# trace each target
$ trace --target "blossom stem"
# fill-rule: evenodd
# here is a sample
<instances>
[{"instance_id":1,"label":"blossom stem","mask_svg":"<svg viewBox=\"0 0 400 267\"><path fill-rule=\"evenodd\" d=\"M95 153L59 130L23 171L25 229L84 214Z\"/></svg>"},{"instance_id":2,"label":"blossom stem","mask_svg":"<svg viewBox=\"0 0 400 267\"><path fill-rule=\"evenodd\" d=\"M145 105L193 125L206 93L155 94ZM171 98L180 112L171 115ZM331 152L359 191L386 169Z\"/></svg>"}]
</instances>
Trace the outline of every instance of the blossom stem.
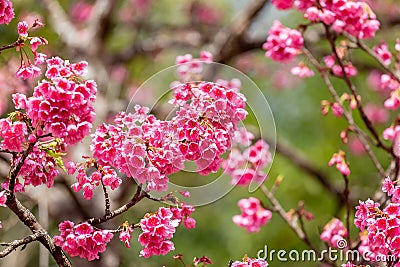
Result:
<instances>
[{"instance_id":1,"label":"blossom stem","mask_svg":"<svg viewBox=\"0 0 400 267\"><path fill-rule=\"evenodd\" d=\"M366 134L356 125L351 114L340 104L340 99L327 74L326 71L318 62L308 49L303 48L303 52L310 61L319 71L321 77L324 81L330 93L337 103L341 106L344 111L343 115L344 115L349 124L354 130L363 145L363 146L370 158L380 175L384 178L386 175L384 170L368 143Z\"/></svg>"},{"instance_id":2,"label":"blossom stem","mask_svg":"<svg viewBox=\"0 0 400 267\"><path fill-rule=\"evenodd\" d=\"M360 100L358 96L357 89L351 81L345 70L345 67L337 51L334 38L330 32L328 25L324 24L326 37L331 47L331 49L342 71L344 80L347 86L351 92L354 97L357 104L357 108L361 116L361 117L367 128L374 137L376 141L376 146L381 148L390 153L393 154L392 149L384 144L383 143L374 127L373 127L371 122L367 116L364 110Z\"/></svg>"}]
</instances>

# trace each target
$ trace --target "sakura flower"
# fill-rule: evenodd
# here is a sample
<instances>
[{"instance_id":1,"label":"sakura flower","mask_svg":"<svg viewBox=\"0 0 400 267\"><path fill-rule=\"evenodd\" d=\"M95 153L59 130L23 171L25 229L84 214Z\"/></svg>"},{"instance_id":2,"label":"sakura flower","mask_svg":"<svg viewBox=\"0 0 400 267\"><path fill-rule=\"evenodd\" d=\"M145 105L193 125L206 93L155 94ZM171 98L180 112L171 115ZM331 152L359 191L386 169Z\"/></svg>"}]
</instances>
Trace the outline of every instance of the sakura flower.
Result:
<instances>
[{"instance_id":1,"label":"sakura flower","mask_svg":"<svg viewBox=\"0 0 400 267\"><path fill-rule=\"evenodd\" d=\"M0 0L0 24L7 24L7 26L14 17L14 10L12 4L12 2L8 0Z\"/></svg>"},{"instance_id":2,"label":"sakura flower","mask_svg":"<svg viewBox=\"0 0 400 267\"><path fill-rule=\"evenodd\" d=\"M301 78L305 78L314 76L314 72L307 66L303 64L299 64L299 65L294 67L291 69L291 73L296 76L299 76Z\"/></svg>"},{"instance_id":3,"label":"sakura flower","mask_svg":"<svg viewBox=\"0 0 400 267\"><path fill-rule=\"evenodd\" d=\"M78 225L74 225L74 223L69 221L65 221L61 223L60 222L59 227L60 235L54 236L54 244L60 247L71 256L74 257L78 256L85 259L91 261L99 258L99 253L105 252L107 244L112 240L113 235L110 231L106 230L95 230L92 226L87 223L83 223Z\"/></svg>"},{"instance_id":4,"label":"sakura flower","mask_svg":"<svg viewBox=\"0 0 400 267\"><path fill-rule=\"evenodd\" d=\"M263 45L263 49L266 50L266 56L269 57L275 61L284 63L292 61L298 54L300 54L303 47L304 40L300 32L296 30L284 27L279 21L274 21L273 25L269 31L268 36L266 41Z\"/></svg>"},{"instance_id":5,"label":"sakura flower","mask_svg":"<svg viewBox=\"0 0 400 267\"><path fill-rule=\"evenodd\" d=\"M28 37L28 33L29 27L28 23L26 21L22 21L20 22L19 22L17 27L18 31L18 34L23 37Z\"/></svg>"},{"instance_id":6,"label":"sakura flower","mask_svg":"<svg viewBox=\"0 0 400 267\"><path fill-rule=\"evenodd\" d=\"M324 227L323 231L320 236L321 240L328 243L330 247L337 248L338 246L338 242L348 235L347 230L339 219L335 218L334 218L328 222Z\"/></svg>"},{"instance_id":7,"label":"sakura flower","mask_svg":"<svg viewBox=\"0 0 400 267\"><path fill-rule=\"evenodd\" d=\"M293 0L272 0L272 4L278 9L283 10L289 9L293 7Z\"/></svg>"},{"instance_id":8,"label":"sakura flower","mask_svg":"<svg viewBox=\"0 0 400 267\"><path fill-rule=\"evenodd\" d=\"M373 49L375 53L382 61L386 66L390 65L391 61L392 55L388 49L388 46L386 42L382 41L379 45L375 46Z\"/></svg>"},{"instance_id":9,"label":"sakura flower","mask_svg":"<svg viewBox=\"0 0 400 267\"><path fill-rule=\"evenodd\" d=\"M258 232L261 226L265 225L271 218L272 214L271 211L264 209L261 205L260 201L257 198L251 197L248 199L243 199L239 200L238 205L241 211L241 215L235 215L232 221L240 227L246 228L248 232Z\"/></svg>"}]
</instances>

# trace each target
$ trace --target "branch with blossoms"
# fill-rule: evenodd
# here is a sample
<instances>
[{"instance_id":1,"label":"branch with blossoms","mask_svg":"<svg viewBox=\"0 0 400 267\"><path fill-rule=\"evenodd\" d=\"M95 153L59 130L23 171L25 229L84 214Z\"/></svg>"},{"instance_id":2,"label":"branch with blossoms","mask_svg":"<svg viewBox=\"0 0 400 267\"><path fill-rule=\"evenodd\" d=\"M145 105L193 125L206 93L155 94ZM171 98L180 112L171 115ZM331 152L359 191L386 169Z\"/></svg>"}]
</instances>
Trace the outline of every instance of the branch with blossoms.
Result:
<instances>
[{"instance_id":1,"label":"branch with blossoms","mask_svg":"<svg viewBox=\"0 0 400 267\"><path fill-rule=\"evenodd\" d=\"M390 90L390 97L384 101L384 107L389 110L396 110L400 105L398 75L399 71L398 56L400 52L399 39L394 47L396 51L396 63L392 64L393 56L386 42L382 42L371 49L362 40L374 37L380 26L375 14L366 2L358 1L327 1L323 0L309 1L296 0L290 1L275 0L271 2L280 10L297 9L308 22L300 25L298 30L285 27L279 21L275 21L268 33L267 39L263 46L266 56L277 62L288 63L301 56L306 58L291 70L292 74L305 78L314 76L314 72L307 64L311 65L319 73L334 101L323 100L321 107L322 114L326 115L331 111L334 116L343 117L349 126L339 135L345 144L348 140L348 134L354 133L361 142L383 182L382 191L386 196L384 200L380 200L383 206L374 200L360 201L356 208L354 225L362 231L354 240L349 234L350 219L352 212L350 200L351 188L349 183L351 179L350 165L343 150L334 153L328 165L335 166L344 178L344 193L345 225L339 218L333 218L323 229L320 239L331 247L344 249L338 245L340 240L346 239L350 249L358 249L368 264L378 261L384 261L389 266L398 266L399 263L398 221L400 215L398 207L398 187L397 182L399 165L398 134L400 128L397 120L388 128L384 130L382 136L371 118L367 114L361 95L352 78L357 75L357 67L350 61L352 50L359 49L367 53L385 73L381 74L380 87L385 90ZM251 232L255 232L270 219L271 213L261 206L259 199L252 198L238 201L242 214L234 217L234 222ZM323 25L325 39L329 42L329 50L324 58L316 58L311 48L305 48L304 33L316 25ZM266 197L272 204L272 211L276 211L296 234L302 240L315 251L314 247L305 234L304 221L300 219L298 224L285 212L275 197L266 187L262 185L261 189ZM392 162L385 168L378 158L374 148L384 151ZM348 91L341 94L331 81L332 77L342 80ZM351 267L364 264L353 259L341 266ZM364 125L359 125L354 118L356 110ZM384 139L392 141L389 146Z\"/></svg>"}]
</instances>

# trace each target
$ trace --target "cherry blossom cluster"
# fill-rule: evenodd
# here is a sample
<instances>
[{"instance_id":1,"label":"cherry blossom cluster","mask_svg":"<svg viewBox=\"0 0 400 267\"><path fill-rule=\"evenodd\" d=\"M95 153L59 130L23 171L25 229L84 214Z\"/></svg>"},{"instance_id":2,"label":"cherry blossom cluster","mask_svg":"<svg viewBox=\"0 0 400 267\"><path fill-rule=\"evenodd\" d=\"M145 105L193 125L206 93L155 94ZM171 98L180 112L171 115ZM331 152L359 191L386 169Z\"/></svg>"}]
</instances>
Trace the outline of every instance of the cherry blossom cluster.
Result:
<instances>
[{"instance_id":1,"label":"cherry blossom cluster","mask_svg":"<svg viewBox=\"0 0 400 267\"><path fill-rule=\"evenodd\" d=\"M386 193L390 198L390 200L382 209L380 204L370 199L366 201L359 201L359 204L356 208L354 223L361 231L367 230L367 235L360 247L361 250L365 252L371 252L367 255L373 260L377 255L385 255L383 256L393 255L396 257L400 257L400 222L400 187L396 181L392 181L389 177L384 180L382 187L382 191Z\"/></svg>"},{"instance_id":2,"label":"cherry blossom cluster","mask_svg":"<svg viewBox=\"0 0 400 267\"><path fill-rule=\"evenodd\" d=\"M41 75L42 71L39 65L45 62L47 55L42 53L37 52L39 45L47 45L48 41L42 37L29 37L28 35L30 30L37 27L42 27L45 25L37 19L30 27L26 21L19 22L17 27L19 38L20 43L17 48L19 49L21 58L21 63L20 68L16 71L16 76L25 80L31 78L37 77ZM29 49L33 55L33 62L25 50L26 47L24 42L29 41Z\"/></svg>"},{"instance_id":3,"label":"cherry blossom cluster","mask_svg":"<svg viewBox=\"0 0 400 267\"><path fill-rule=\"evenodd\" d=\"M29 185L38 186L44 184L49 188L53 186L54 182L54 178L59 175L59 171L57 167L60 165L56 156L59 152L61 148L59 147L53 148L45 147L41 147L42 145L36 143L32 150L25 159L19 172L15 183L14 190L16 192L21 192L25 191L25 187ZM17 165L23 156L19 155L18 157L12 159L11 165L13 166ZM5 181L0 185L5 189L9 189L9 181Z\"/></svg>"},{"instance_id":4,"label":"cherry blossom cluster","mask_svg":"<svg viewBox=\"0 0 400 267\"><path fill-rule=\"evenodd\" d=\"M357 38L365 39L374 37L375 33L379 28L380 24L376 17L376 16L367 3L360 1L343 0L339 1L322 0L318 1L314 0L297 0L293 1L279 0L275 0L271 2L279 9L286 10L294 7L304 13L304 17L312 22L322 22L327 25L331 25L333 30L339 33L345 32Z\"/></svg>"},{"instance_id":5,"label":"cherry blossom cluster","mask_svg":"<svg viewBox=\"0 0 400 267\"><path fill-rule=\"evenodd\" d=\"M14 95L14 101L17 109L25 109L28 116L31 120L34 127L38 129L43 129L44 134L50 133L55 137L61 138L67 145L75 144L82 140L90 131L95 115L93 104L96 98L97 86L95 82L91 80L86 81L78 77L86 73L87 63L83 61L75 64L65 61L58 57L55 57L47 60L47 67L46 76L49 80L42 80L34 89L33 96L28 98L22 94Z\"/></svg>"},{"instance_id":6,"label":"cherry blossom cluster","mask_svg":"<svg viewBox=\"0 0 400 267\"><path fill-rule=\"evenodd\" d=\"M379 72L377 72L370 74L376 76L378 80L376 83L379 90L391 92L389 98L385 100L384 105L387 109L396 110L400 105L400 84L397 79L390 75L385 73L380 75ZM376 56L381 59L382 63L387 66L391 65L393 55L390 51L386 42L382 41L381 43L373 48ZM397 39L396 43L395 48L397 54L396 57L400 52L399 46L400 39ZM400 70L399 69L399 64L395 64L396 71Z\"/></svg>"},{"instance_id":7,"label":"cherry blossom cluster","mask_svg":"<svg viewBox=\"0 0 400 267\"><path fill-rule=\"evenodd\" d=\"M187 54L180 56L179 55L176 59L176 64L178 65L176 69L178 75L181 81L190 81L193 77L195 80L199 80L195 78L202 73L203 69L203 62L211 63L213 61L213 57L211 53L207 51L201 51L200 56L200 58L193 58L192 54Z\"/></svg>"},{"instance_id":8,"label":"cherry blossom cluster","mask_svg":"<svg viewBox=\"0 0 400 267\"><path fill-rule=\"evenodd\" d=\"M329 68L334 75L340 77L344 76L343 75L343 71L342 67L338 64L336 63L336 59L334 55L328 55L323 58L323 60L327 68ZM349 77L352 77L357 75L358 71L354 65L350 62L343 62L345 74Z\"/></svg>"},{"instance_id":9,"label":"cherry blossom cluster","mask_svg":"<svg viewBox=\"0 0 400 267\"><path fill-rule=\"evenodd\" d=\"M269 265L265 260L261 259L255 259L245 256L242 261L235 261L229 266L236 267L266 267Z\"/></svg>"},{"instance_id":10,"label":"cherry blossom cluster","mask_svg":"<svg viewBox=\"0 0 400 267\"><path fill-rule=\"evenodd\" d=\"M54 236L54 244L60 247L71 256L75 257L76 256L86 259L90 261L97 259L99 259L99 253L106 251L106 245L110 242L114 235L108 230L96 230L89 224L85 222L77 225L70 221L65 221L61 223L60 222L59 227L60 235Z\"/></svg>"},{"instance_id":11,"label":"cherry blossom cluster","mask_svg":"<svg viewBox=\"0 0 400 267\"><path fill-rule=\"evenodd\" d=\"M179 155L177 148L171 145L171 140L168 136L172 134L170 124L167 122L157 120L154 116L148 114L149 109L141 106L136 106L134 114L119 113L114 120L115 125L103 123L92 136L92 142L91 149L101 165L110 165L115 167L120 171L136 179L139 184L147 184L147 190L165 191L169 187L167 186L168 180L167 175L177 171L183 167L179 158L174 155Z\"/></svg>"},{"instance_id":12,"label":"cherry blossom cluster","mask_svg":"<svg viewBox=\"0 0 400 267\"><path fill-rule=\"evenodd\" d=\"M308 66L303 63L299 63L298 65L291 68L291 72L292 74L301 78L306 78L315 76L314 75L314 71L308 67Z\"/></svg>"},{"instance_id":13,"label":"cherry blossom cluster","mask_svg":"<svg viewBox=\"0 0 400 267\"><path fill-rule=\"evenodd\" d=\"M67 165L67 169L69 174L77 173L76 178L77 182L72 185L73 190L76 192L83 190L83 197L88 200L92 199L94 189L101 184L106 187L110 187L113 191L114 190L119 187L122 181L117 175L115 170L109 166L104 166L97 164L93 158L87 158L84 163L77 164L73 162L69 162ZM96 171L92 172L90 176L87 175L86 170L91 167L95 167Z\"/></svg>"},{"instance_id":14,"label":"cherry blossom cluster","mask_svg":"<svg viewBox=\"0 0 400 267\"><path fill-rule=\"evenodd\" d=\"M350 175L350 170L348 164L346 160L346 155L344 151L340 150L339 149L338 153L334 153L328 164L330 166L336 165L337 170L339 170L342 174L346 176Z\"/></svg>"},{"instance_id":15,"label":"cherry blossom cluster","mask_svg":"<svg viewBox=\"0 0 400 267\"><path fill-rule=\"evenodd\" d=\"M223 163L223 167L226 173L233 177L231 183L244 186L248 185L252 181L260 182L266 180L266 173L261 170L272 162L272 157L269 151L269 145L264 140L260 139L253 145L249 146L250 143L254 136L243 128L239 128L236 132L234 142L238 146L231 149L231 151L227 158ZM241 153L240 144L246 148Z\"/></svg>"},{"instance_id":16,"label":"cherry blossom cluster","mask_svg":"<svg viewBox=\"0 0 400 267\"><path fill-rule=\"evenodd\" d=\"M285 27L278 21L274 21L273 26L270 28L266 42L263 45L263 49L266 50L265 55L275 61L283 63L289 62L293 60L296 56L300 54L303 47L304 40L301 33L299 31Z\"/></svg>"},{"instance_id":17,"label":"cherry blossom cluster","mask_svg":"<svg viewBox=\"0 0 400 267\"><path fill-rule=\"evenodd\" d=\"M233 216L233 222L240 227L246 228L248 232L257 232L261 229L259 228L264 225L271 219L272 215L271 211L264 209L258 199L253 197L246 199L242 199L237 202L242 214Z\"/></svg>"},{"instance_id":18,"label":"cherry blossom cluster","mask_svg":"<svg viewBox=\"0 0 400 267\"><path fill-rule=\"evenodd\" d=\"M148 258L153 255L165 255L170 251L175 249L173 242L170 240L181 222L183 221L186 228L190 229L195 227L195 220L189 216L194 211L194 207L189 205L184 205L180 208L168 208L160 207L156 214L148 214L141 220L140 224L142 232L139 236L138 240L143 247L139 255Z\"/></svg>"},{"instance_id":19,"label":"cherry blossom cluster","mask_svg":"<svg viewBox=\"0 0 400 267\"><path fill-rule=\"evenodd\" d=\"M3 150L7 150L13 152L20 152L24 150L24 145L26 142L26 136L28 133L28 131L26 123L21 121L17 121L13 122L10 118L0 119L0 136L3 140L1 142L0 148Z\"/></svg>"},{"instance_id":20,"label":"cherry blossom cluster","mask_svg":"<svg viewBox=\"0 0 400 267\"><path fill-rule=\"evenodd\" d=\"M338 246L338 242L344 239L348 234L347 230L339 219L335 218L334 218L328 222L324 227L323 231L320 236L320 239L325 242L329 244L330 247L337 248Z\"/></svg>"},{"instance_id":21,"label":"cherry blossom cluster","mask_svg":"<svg viewBox=\"0 0 400 267\"><path fill-rule=\"evenodd\" d=\"M14 10L12 4L12 2L8 0L0 0L0 24L7 24L7 26L14 17Z\"/></svg>"},{"instance_id":22,"label":"cherry blossom cluster","mask_svg":"<svg viewBox=\"0 0 400 267\"><path fill-rule=\"evenodd\" d=\"M95 158L97 158L100 164L114 166L120 171L136 179L139 184L147 184L147 190L165 191L168 187L168 175L183 169L184 161L193 161L197 166L197 172L204 175L217 171L223 162L222 155L230 148L232 139L238 123L246 117L245 104L245 98L236 88L240 84L231 81L226 83L233 88L224 87L219 84L206 82L194 83L185 83L177 85L174 89L174 98L170 101L179 109L170 121L162 121L149 114L149 109L141 106L135 106L135 112L129 114L123 113L117 114L114 125L103 123L92 136L92 142L91 149ZM260 166L265 159L256 158L264 155L262 148L258 146L253 148L256 155L252 155L255 166Z\"/></svg>"}]
</instances>

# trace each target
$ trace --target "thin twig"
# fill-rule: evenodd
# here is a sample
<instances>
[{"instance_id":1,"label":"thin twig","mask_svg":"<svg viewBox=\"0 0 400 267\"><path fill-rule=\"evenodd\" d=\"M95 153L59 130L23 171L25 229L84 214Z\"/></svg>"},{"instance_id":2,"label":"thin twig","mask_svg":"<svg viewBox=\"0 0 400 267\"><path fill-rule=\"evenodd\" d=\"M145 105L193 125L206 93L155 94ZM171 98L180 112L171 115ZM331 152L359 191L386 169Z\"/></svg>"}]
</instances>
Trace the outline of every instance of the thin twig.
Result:
<instances>
[{"instance_id":1,"label":"thin twig","mask_svg":"<svg viewBox=\"0 0 400 267\"><path fill-rule=\"evenodd\" d=\"M348 244L350 244L350 239L351 241L350 234L350 210L351 212L350 204L349 193L350 195L349 184L349 180L347 175L343 175L344 180L345 184L345 188L344 189L343 194L345 198L346 212L346 219L345 217L346 223L346 228L348 232L347 239Z\"/></svg>"},{"instance_id":2,"label":"thin twig","mask_svg":"<svg viewBox=\"0 0 400 267\"><path fill-rule=\"evenodd\" d=\"M0 52L5 50L17 47L24 43L24 40L20 38L18 39L13 43L8 45L2 46L0 48Z\"/></svg>"},{"instance_id":3,"label":"thin twig","mask_svg":"<svg viewBox=\"0 0 400 267\"><path fill-rule=\"evenodd\" d=\"M345 67L337 51L334 38L330 32L329 27L324 23L326 37L331 47L331 49L342 70L343 76L344 81L354 97L357 104L357 108L360 114L363 121L367 128L374 137L377 143L375 146L380 147L391 154L393 153L391 148L386 146L382 141L379 136L379 135L366 114L361 103L361 101L358 96L357 89L351 81L345 70Z\"/></svg>"},{"instance_id":4,"label":"thin twig","mask_svg":"<svg viewBox=\"0 0 400 267\"><path fill-rule=\"evenodd\" d=\"M367 139L364 132L356 125L351 114L346 110L340 102L340 98L337 93L330 80L325 70L314 57L308 49L304 48L303 51L305 55L308 59L319 71L320 75L324 81L329 91L333 97L336 102L341 106L344 111L344 115L347 121L359 138L365 150L369 156L371 160L381 176L382 177L387 177L384 170L368 143Z\"/></svg>"},{"instance_id":5,"label":"thin twig","mask_svg":"<svg viewBox=\"0 0 400 267\"><path fill-rule=\"evenodd\" d=\"M90 224L95 225L97 225L103 223L112 219L127 211L128 210L144 198L148 196L148 195L144 190L143 192L141 188L139 185L135 194L129 202L117 209L101 217L96 218L92 218L86 221Z\"/></svg>"}]
</instances>

